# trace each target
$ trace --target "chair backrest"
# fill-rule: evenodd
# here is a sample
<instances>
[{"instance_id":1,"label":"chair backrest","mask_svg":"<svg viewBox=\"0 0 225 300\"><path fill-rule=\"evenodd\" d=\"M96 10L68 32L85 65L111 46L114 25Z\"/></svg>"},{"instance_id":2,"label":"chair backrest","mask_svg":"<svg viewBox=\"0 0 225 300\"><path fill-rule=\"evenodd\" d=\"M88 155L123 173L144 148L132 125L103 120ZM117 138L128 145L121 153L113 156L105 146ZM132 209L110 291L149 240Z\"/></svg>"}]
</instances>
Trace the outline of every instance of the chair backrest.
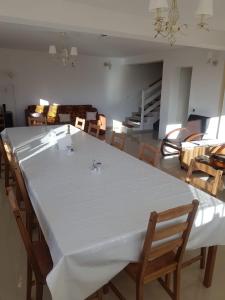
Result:
<instances>
[{"instance_id":1,"label":"chair backrest","mask_svg":"<svg viewBox=\"0 0 225 300\"><path fill-rule=\"evenodd\" d=\"M89 134L96 137L97 138L99 137L100 127L100 126L90 122L89 124L88 131Z\"/></svg>"},{"instance_id":2,"label":"chair backrest","mask_svg":"<svg viewBox=\"0 0 225 300\"><path fill-rule=\"evenodd\" d=\"M153 146L148 144L143 143L140 145L139 152L139 159L144 161L152 165L153 166L158 166L160 159L160 150L157 148Z\"/></svg>"},{"instance_id":3,"label":"chair backrest","mask_svg":"<svg viewBox=\"0 0 225 300\"><path fill-rule=\"evenodd\" d=\"M76 116L75 127L81 130L84 130L85 128L85 119L84 119L77 117Z\"/></svg>"},{"instance_id":4,"label":"chair backrest","mask_svg":"<svg viewBox=\"0 0 225 300\"><path fill-rule=\"evenodd\" d=\"M33 210L28 193L26 187L18 162L13 159L12 159L10 163L10 166L13 173L14 177L16 181L16 186L22 199L24 202L25 209L26 215L30 215L33 214Z\"/></svg>"},{"instance_id":5,"label":"chair backrest","mask_svg":"<svg viewBox=\"0 0 225 300\"><path fill-rule=\"evenodd\" d=\"M174 263L181 267L182 260L187 243L194 220L198 207L199 203L196 199L191 204L178 207L159 213L155 212L151 213L148 226L141 257L141 276L144 276L145 271L148 264L152 261L159 258L164 256L172 251L174 252Z\"/></svg>"},{"instance_id":6,"label":"chair backrest","mask_svg":"<svg viewBox=\"0 0 225 300\"><path fill-rule=\"evenodd\" d=\"M47 125L47 118L45 116L41 116L37 117L28 116L28 126L36 126Z\"/></svg>"},{"instance_id":7,"label":"chair backrest","mask_svg":"<svg viewBox=\"0 0 225 300\"><path fill-rule=\"evenodd\" d=\"M204 191L205 191L214 196L216 196L218 192L220 185L222 181L223 171L214 169L214 168L206 164L197 161L193 159L189 167L186 179L186 182ZM208 180L204 180L198 176L193 173L196 171L200 171L205 174L209 177Z\"/></svg>"},{"instance_id":8,"label":"chair backrest","mask_svg":"<svg viewBox=\"0 0 225 300\"><path fill-rule=\"evenodd\" d=\"M20 234L27 252L28 258L36 277L40 280L42 280L42 274L34 251L32 242L28 232L22 218L16 199L15 195L12 188L8 188L8 197L10 205L19 229Z\"/></svg>"},{"instance_id":9,"label":"chair backrest","mask_svg":"<svg viewBox=\"0 0 225 300\"><path fill-rule=\"evenodd\" d=\"M10 147L7 143L3 141L1 137L0 138L0 151L4 159L5 163L10 163L10 162L12 159L12 151Z\"/></svg>"},{"instance_id":10,"label":"chair backrest","mask_svg":"<svg viewBox=\"0 0 225 300\"><path fill-rule=\"evenodd\" d=\"M114 130L112 133L111 142L110 144L115 147L118 148L118 149L123 151L125 146L126 136L126 134L124 133L116 133Z\"/></svg>"},{"instance_id":11,"label":"chair backrest","mask_svg":"<svg viewBox=\"0 0 225 300\"><path fill-rule=\"evenodd\" d=\"M225 155L225 145L223 144L224 145L220 145L212 147L209 151L210 153L210 155L217 154L215 155L220 154Z\"/></svg>"},{"instance_id":12,"label":"chair backrest","mask_svg":"<svg viewBox=\"0 0 225 300\"><path fill-rule=\"evenodd\" d=\"M0 151L5 162L8 162L7 154L5 148L4 143L1 136L0 137Z\"/></svg>"}]
</instances>

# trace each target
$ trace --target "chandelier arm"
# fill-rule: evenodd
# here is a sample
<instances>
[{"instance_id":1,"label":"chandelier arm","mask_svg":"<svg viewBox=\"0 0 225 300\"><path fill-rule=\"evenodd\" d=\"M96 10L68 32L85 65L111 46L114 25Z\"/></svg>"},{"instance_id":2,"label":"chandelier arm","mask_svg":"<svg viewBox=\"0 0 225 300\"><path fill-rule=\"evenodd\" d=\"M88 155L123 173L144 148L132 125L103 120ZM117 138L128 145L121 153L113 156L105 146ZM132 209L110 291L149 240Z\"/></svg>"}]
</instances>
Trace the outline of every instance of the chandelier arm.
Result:
<instances>
[{"instance_id":1,"label":"chandelier arm","mask_svg":"<svg viewBox=\"0 0 225 300\"><path fill-rule=\"evenodd\" d=\"M188 25L180 23L180 16L179 11L178 0L168 0L168 9L166 10L167 15L165 17L163 14L165 11L162 7L156 6L157 1L152 5L153 9L156 13L154 23L154 27L155 33L154 38L158 38L160 35L164 38L168 38L169 42L174 45L176 41L176 35L179 33L184 34L184 32L188 27ZM197 13L197 15L201 18L198 24L198 28L204 30L209 31L208 18L213 16L213 0L210 1L209 4L203 0L199 0L199 7Z\"/></svg>"}]
</instances>

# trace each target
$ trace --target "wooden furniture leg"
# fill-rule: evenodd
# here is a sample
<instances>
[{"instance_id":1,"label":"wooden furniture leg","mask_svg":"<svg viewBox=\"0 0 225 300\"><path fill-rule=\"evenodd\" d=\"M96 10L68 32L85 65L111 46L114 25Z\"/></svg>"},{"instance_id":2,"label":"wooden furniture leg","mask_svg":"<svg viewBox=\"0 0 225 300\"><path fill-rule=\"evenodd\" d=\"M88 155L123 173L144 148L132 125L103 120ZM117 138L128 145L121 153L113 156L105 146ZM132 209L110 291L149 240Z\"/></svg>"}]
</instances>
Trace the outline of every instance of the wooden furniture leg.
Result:
<instances>
[{"instance_id":1,"label":"wooden furniture leg","mask_svg":"<svg viewBox=\"0 0 225 300\"><path fill-rule=\"evenodd\" d=\"M27 258L27 285L26 300L31 300L32 282L32 268L31 268L29 260Z\"/></svg>"},{"instance_id":2,"label":"wooden furniture leg","mask_svg":"<svg viewBox=\"0 0 225 300\"><path fill-rule=\"evenodd\" d=\"M10 185L10 181L9 183L10 179L9 180L10 174L9 167L8 163L5 163L5 189L7 190L7 187L11 186ZM7 191L6 192L7 195Z\"/></svg>"},{"instance_id":3,"label":"wooden furniture leg","mask_svg":"<svg viewBox=\"0 0 225 300\"><path fill-rule=\"evenodd\" d=\"M201 269L205 269L206 262L207 248L203 247L202 249L201 247L201 257L202 257L200 261L200 267Z\"/></svg>"},{"instance_id":4,"label":"wooden furniture leg","mask_svg":"<svg viewBox=\"0 0 225 300\"><path fill-rule=\"evenodd\" d=\"M0 177L1 179L2 169L2 154L0 152Z\"/></svg>"},{"instance_id":5,"label":"wooden furniture leg","mask_svg":"<svg viewBox=\"0 0 225 300\"><path fill-rule=\"evenodd\" d=\"M43 284L36 282L36 300L42 300L43 298Z\"/></svg>"},{"instance_id":6,"label":"wooden furniture leg","mask_svg":"<svg viewBox=\"0 0 225 300\"><path fill-rule=\"evenodd\" d=\"M210 248L209 246L207 260L206 266L204 279L203 283L206 288L207 288L211 287L212 283L213 276L215 264L217 251L218 250L218 246L211 246Z\"/></svg>"}]
</instances>

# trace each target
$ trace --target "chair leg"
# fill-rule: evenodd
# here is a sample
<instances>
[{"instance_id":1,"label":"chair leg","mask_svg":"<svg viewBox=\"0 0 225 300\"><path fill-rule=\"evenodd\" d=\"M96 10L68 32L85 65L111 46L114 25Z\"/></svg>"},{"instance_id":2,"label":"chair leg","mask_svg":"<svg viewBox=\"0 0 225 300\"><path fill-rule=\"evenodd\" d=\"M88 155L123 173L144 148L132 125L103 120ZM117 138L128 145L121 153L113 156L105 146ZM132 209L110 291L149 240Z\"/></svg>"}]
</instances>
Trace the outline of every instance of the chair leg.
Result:
<instances>
[{"instance_id":1,"label":"chair leg","mask_svg":"<svg viewBox=\"0 0 225 300\"><path fill-rule=\"evenodd\" d=\"M98 300L102 300L103 299L102 295L102 291L98 291L97 295L98 299Z\"/></svg>"},{"instance_id":2,"label":"chair leg","mask_svg":"<svg viewBox=\"0 0 225 300\"><path fill-rule=\"evenodd\" d=\"M109 282L108 285L111 289L114 294L118 297L118 299L122 300L126 300L126 299L120 292L115 285L111 282Z\"/></svg>"},{"instance_id":3,"label":"chair leg","mask_svg":"<svg viewBox=\"0 0 225 300\"><path fill-rule=\"evenodd\" d=\"M201 248L201 255L202 257L200 261L200 267L201 269L205 269L206 261L207 248Z\"/></svg>"},{"instance_id":4,"label":"chair leg","mask_svg":"<svg viewBox=\"0 0 225 300\"><path fill-rule=\"evenodd\" d=\"M171 285L171 274L167 274L165 277L165 285L168 286L166 287L170 289Z\"/></svg>"},{"instance_id":5,"label":"chair leg","mask_svg":"<svg viewBox=\"0 0 225 300\"><path fill-rule=\"evenodd\" d=\"M136 285L136 300L143 300L144 298L144 284L139 282L137 282Z\"/></svg>"},{"instance_id":6,"label":"chair leg","mask_svg":"<svg viewBox=\"0 0 225 300\"><path fill-rule=\"evenodd\" d=\"M27 287L26 296L26 300L31 300L32 283L32 269L28 260L27 261Z\"/></svg>"},{"instance_id":7,"label":"chair leg","mask_svg":"<svg viewBox=\"0 0 225 300\"><path fill-rule=\"evenodd\" d=\"M43 298L43 284L41 283L36 282L36 300L42 300Z\"/></svg>"},{"instance_id":8,"label":"chair leg","mask_svg":"<svg viewBox=\"0 0 225 300\"><path fill-rule=\"evenodd\" d=\"M1 179L2 169L2 154L0 152L0 177Z\"/></svg>"},{"instance_id":9,"label":"chair leg","mask_svg":"<svg viewBox=\"0 0 225 300\"><path fill-rule=\"evenodd\" d=\"M109 293L109 285L104 285L103 288L103 294L105 295Z\"/></svg>"},{"instance_id":10,"label":"chair leg","mask_svg":"<svg viewBox=\"0 0 225 300\"><path fill-rule=\"evenodd\" d=\"M5 167L5 188L9 187L9 166L6 162Z\"/></svg>"},{"instance_id":11,"label":"chair leg","mask_svg":"<svg viewBox=\"0 0 225 300\"><path fill-rule=\"evenodd\" d=\"M174 299L172 300L180 300L180 281L181 275L180 277L181 273L180 270L178 270L174 272Z\"/></svg>"}]
</instances>

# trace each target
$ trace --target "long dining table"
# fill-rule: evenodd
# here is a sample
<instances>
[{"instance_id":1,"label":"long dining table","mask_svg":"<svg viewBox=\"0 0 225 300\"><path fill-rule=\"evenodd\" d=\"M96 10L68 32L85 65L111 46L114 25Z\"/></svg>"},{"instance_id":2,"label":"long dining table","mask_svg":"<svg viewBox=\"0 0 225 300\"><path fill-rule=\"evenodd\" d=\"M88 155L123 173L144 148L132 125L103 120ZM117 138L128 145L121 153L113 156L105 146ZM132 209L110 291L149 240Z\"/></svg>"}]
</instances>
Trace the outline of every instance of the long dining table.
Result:
<instances>
[{"instance_id":1,"label":"long dining table","mask_svg":"<svg viewBox=\"0 0 225 300\"><path fill-rule=\"evenodd\" d=\"M58 141L66 136L67 126L20 127L5 129L0 135L9 143L20 165L29 195L34 209L49 247L54 266L47 278L47 283L54 300L83 300L112 279L117 274L130 262L138 260L140 255L150 213L155 210L160 211L189 203L194 199L198 199L200 203L196 218L192 229L187 247L188 250L209 247L204 283L207 288L211 285L214 265L216 256L217 245L225 245L225 204L221 201L150 165L114 147L71 126L70 131L74 151L58 149ZM92 170L93 160L103 163L99 172Z\"/></svg>"}]
</instances>

